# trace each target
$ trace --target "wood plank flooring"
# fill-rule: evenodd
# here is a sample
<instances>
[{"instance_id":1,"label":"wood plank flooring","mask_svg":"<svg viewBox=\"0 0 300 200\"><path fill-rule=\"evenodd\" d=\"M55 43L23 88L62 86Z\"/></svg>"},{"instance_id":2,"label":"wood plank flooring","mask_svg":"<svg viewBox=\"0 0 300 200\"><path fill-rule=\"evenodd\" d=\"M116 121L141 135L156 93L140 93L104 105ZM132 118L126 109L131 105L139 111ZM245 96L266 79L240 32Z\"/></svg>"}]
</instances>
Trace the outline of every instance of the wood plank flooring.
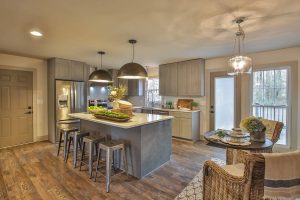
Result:
<instances>
[{"instance_id":1,"label":"wood plank flooring","mask_svg":"<svg viewBox=\"0 0 300 200\"><path fill-rule=\"evenodd\" d=\"M120 199L129 200L164 200L173 199L192 179L200 170L205 160L215 157L225 160L225 149L207 146L205 142L192 143L183 141L173 140L172 148L173 153L170 161L141 180L122 174L113 177L111 187L110 193L105 193L105 182L104 177L99 177L96 183L88 178L87 171L81 171L72 167L72 156L66 165L64 162L62 156L56 157L56 145L46 142L41 142L0 150L0 200L30 199L35 200L42 199L49 200L65 200L69 199L84 200L110 199L115 200Z\"/></svg>"}]
</instances>

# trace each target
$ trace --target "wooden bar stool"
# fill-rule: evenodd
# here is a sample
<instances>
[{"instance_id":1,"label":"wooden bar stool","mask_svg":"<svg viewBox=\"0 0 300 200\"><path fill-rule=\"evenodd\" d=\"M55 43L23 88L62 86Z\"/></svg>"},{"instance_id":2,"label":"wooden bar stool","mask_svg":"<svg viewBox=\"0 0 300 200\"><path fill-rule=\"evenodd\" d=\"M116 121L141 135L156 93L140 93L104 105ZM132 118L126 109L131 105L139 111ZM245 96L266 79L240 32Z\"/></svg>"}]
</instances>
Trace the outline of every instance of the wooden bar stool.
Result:
<instances>
[{"instance_id":1,"label":"wooden bar stool","mask_svg":"<svg viewBox=\"0 0 300 200\"><path fill-rule=\"evenodd\" d=\"M97 157L97 163L95 175L95 179L94 179L96 182L97 172L98 174L99 163L101 158L101 154L102 150L106 151L106 192L109 192L111 179L111 172L113 156L114 151L121 151L123 159L123 163L126 174L128 175L128 170L126 154L125 146L124 142L117 140L112 140L108 141L99 143L99 145Z\"/></svg>"},{"instance_id":2,"label":"wooden bar stool","mask_svg":"<svg viewBox=\"0 0 300 200\"><path fill-rule=\"evenodd\" d=\"M76 168L78 153L78 146L80 150L81 148L82 150L82 141L84 136L88 136L89 134L89 132L83 132L77 131L69 135L68 144L68 150L66 158L66 162L67 162L70 151L71 143L73 144L73 164L74 168Z\"/></svg>"},{"instance_id":3,"label":"wooden bar stool","mask_svg":"<svg viewBox=\"0 0 300 200\"><path fill-rule=\"evenodd\" d=\"M61 144L63 141L64 145L64 152L63 157L64 155L64 161L66 161L67 155L67 147L69 136L69 134L73 133L79 130L78 128L72 127L74 128L70 127L72 128L60 128L59 131L60 135L59 133L59 139L57 155L58 156L60 152ZM62 137L64 138L62 141Z\"/></svg>"},{"instance_id":4,"label":"wooden bar stool","mask_svg":"<svg viewBox=\"0 0 300 200\"><path fill-rule=\"evenodd\" d=\"M97 151L97 147L98 145L101 141L105 141L106 138L104 136L98 135L91 135L83 137L83 147L82 154L80 162L80 171L83 164L87 164L87 163L84 162L85 150L86 143L88 145L88 170L89 178L92 178L93 167L93 163L94 151Z\"/></svg>"}]
</instances>

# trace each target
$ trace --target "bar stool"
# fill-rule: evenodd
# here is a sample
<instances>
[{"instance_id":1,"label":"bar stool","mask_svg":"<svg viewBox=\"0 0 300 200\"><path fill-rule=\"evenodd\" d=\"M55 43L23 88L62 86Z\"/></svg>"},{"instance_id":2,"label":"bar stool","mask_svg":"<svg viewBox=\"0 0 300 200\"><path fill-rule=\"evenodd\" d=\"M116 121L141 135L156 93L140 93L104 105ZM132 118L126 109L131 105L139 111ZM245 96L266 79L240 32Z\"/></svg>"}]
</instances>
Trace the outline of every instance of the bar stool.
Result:
<instances>
[{"instance_id":1,"label":"bar stool","mask_svg":"<svg viewBox=\"0 0 300 200\"><path fill-rule=\"evenodd\" d=\"M73 145L73 150L74 148L73 155L73 164L74 168L76 168L78 151L78 146L81 150L82 148L82 141L84 136L88 136L89 134L89 132L83 132L77 131L69 135L68 144L68 149L66 157L66 163L68 159L68 156L70 152L71 142Z\"/></svg>"},{"instance_id":2,"label":"bar stool","mask_svg":"<svg viewBox=\"0 0 300 200\"><path fill-rule=\"evenodd\" d=\"M97 147L100 142L105 140L106 139L104 136L98 135L91 135L83 137L83 147L82 154L80 162L80 169L79 169L81 172L81 168L83 164L87 164L82 160L84 160L85 152L85 147L86 143L88 146L88 170L89 178L92 178L93 164L94 151L97 151Z\"/></svg>"},{"instance_id":3,"label":"bar stool","mask_svg":"<svg viewBox=\"0 0 300 200\"><path fill-rule=\"evenodd\" d=\"M59 131L60 135L59 136L59 140L58 147L57 156L59 156L61 145L62 142L64 143L64 152L63 157L64 155L64 161L66 161L67 153L67 145L69 137L70 134L75 132L79 130L78 128L72 127L70 128L60 128ZM62 135L65 138L62 140Z\"/></svg>"},{"instance_id":4,"label":"bar stool","mask_svg":"<svg viewBox=\"0 0 300 200\"><path fill-rule=\"evenodd\" d=\"M94 180L96 181L97 174L98 172L99 164L101 157L101 152L102 150L106 151L106 192L109 192L111 179L111 172L113 156L114 151L121 151L123 159L123 163L126 174L128 175L128 170L126 154L125 146L124 142L117 140L112 140L108 141L99 143L99 145L97 157L97 163L95 175L95 179Z\"/></svg>"}]
</instances>

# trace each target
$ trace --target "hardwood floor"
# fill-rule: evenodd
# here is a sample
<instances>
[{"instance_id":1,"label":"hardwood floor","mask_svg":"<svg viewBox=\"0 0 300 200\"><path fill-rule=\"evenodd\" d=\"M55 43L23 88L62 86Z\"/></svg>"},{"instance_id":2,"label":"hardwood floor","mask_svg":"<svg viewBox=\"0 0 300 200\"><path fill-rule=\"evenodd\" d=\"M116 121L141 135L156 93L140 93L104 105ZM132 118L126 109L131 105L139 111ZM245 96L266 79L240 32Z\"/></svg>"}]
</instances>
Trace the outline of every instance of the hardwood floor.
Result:
<instances>
[{"instance_id":1,"label":"hardwood floor","mask_svg":"<svg viewBox=\"0 0 300 200\"><path fill-rule=\"evenodd\" d=\"M64 162L62 156L56 157L56 146L48 142L41 142L0 150L0 199L6 200L25 199L51 199L55 200L64 199L76 199L80 200L89 199L115 199L146 200L150 199L157 200L173 199L192 179L200 170L205 160L215 157L225 160L225 150L215 147L207 146L205 142L192 143L183 141L173 140L171 161L170 161L141 180L121 174L112 178L110 194L105 192L105 182L104 177L99 177L96 183L89 179L86 171L81 171L72 167L71 157L66 165Z\"/></svg>"}]
</instances>

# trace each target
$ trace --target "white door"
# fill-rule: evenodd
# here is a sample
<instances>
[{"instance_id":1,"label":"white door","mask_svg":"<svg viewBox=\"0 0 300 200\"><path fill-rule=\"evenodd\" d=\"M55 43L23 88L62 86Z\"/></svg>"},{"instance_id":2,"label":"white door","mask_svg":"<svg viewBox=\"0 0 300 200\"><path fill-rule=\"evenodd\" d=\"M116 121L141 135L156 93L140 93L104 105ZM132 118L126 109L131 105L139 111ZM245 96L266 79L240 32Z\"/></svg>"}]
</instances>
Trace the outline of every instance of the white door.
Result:
<instances>
[{"instance_id":1,"label":"white door","mask_svg":"<svg viewBox=\"0 0 300 200\"><path fill-rule=\"evenodd\" d=\"M239 125L240 119L240 77L233 76L229 76L224 72L216 72L211 74L211 79L210 84L211 82L210 103L211 101L210 110L210 130L224 129L229 130Z\"/></svg>"},{"instance_id":2,"label":"white door","mask_svg":"<svg viewBox=\"0 0 300 200\"><path fill-rule=\"evenodd\" d=\"M33 142L33 130L32 107L32 95L33 76L32 72L21 71L7 70L0 69L0 148L22 144L30 142Z\"/></svg>"}]
</instances>

